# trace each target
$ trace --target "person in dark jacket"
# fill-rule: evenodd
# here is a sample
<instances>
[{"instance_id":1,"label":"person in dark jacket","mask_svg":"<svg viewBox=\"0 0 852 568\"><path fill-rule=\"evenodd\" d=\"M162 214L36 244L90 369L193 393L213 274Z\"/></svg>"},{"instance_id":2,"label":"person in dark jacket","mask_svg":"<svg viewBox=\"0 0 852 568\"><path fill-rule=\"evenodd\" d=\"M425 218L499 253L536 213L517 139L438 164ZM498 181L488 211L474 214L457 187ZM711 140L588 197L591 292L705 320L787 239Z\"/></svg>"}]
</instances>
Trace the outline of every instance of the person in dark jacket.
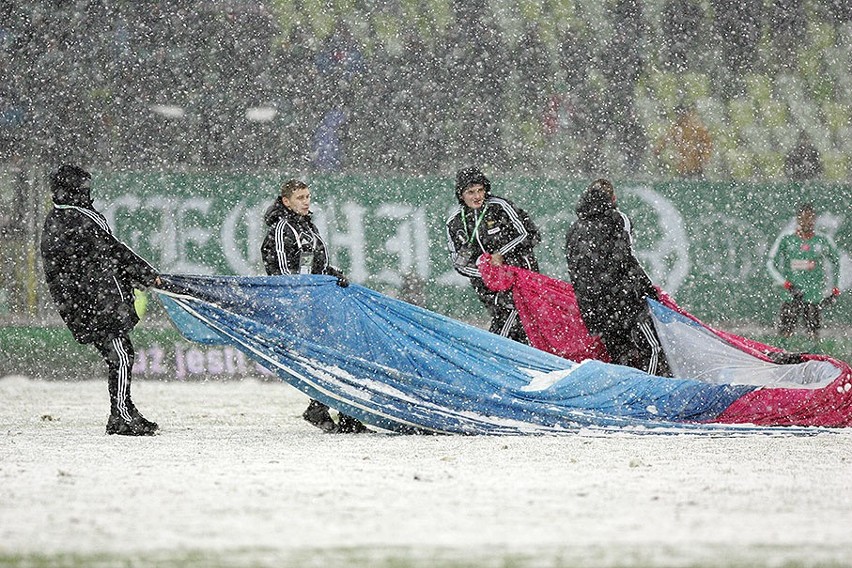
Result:
<instances>
[{"instance_id":1,"label":"person in dark jacket","mask_svg":"<svg viewBox=\"0 0 852 568\"><path fill-rule=\"evenodd\" d=\"M540 233L526 213L506 199L491 194L491 183L479 168L469 167L458 171L456 176L455 197L460 205L446 222L449 253L455 270L469 279L472 286L491 316L489 331L523 343L529 342L512 299L511 291L495 292L486 287L476 263L482 253L491 254L491 262L496 265L507 264L538 272L539 268L533 249L541 240Z\"/></svg>"},{"instance_id":2,"label":"person in dark jacket","mask_svg":"<svg viewBox=\"0 0 852 568\"><path fill-rule=\"evenodd\" d=\"M41 240L41 254L48 288L62 318L76 340L82 344L93 344L107 363L110 401L110 414L105 433L134 436L152 435L159 429L157 424L144 418L132 402L130 389L134 350L128 334L139 321L134 306L133 289L160 284L157 270L115 237L102 214L94 209L90 195L90 174L77 166L63 165L51 177L53 207L46 217Z\"/></svg>"},{"instance_id":3,"label":"person in dark jacket","mask_svg":"<svg viewBox=\"0 0 852 568\"><path fill-rule=\"evenodd\" d=\"M823 172L823 167L819 150L817 148L806 132L802 131L799 136L796 146L792 148L785 158L785 174L789 180L800 182L821 178Z\"/></svg>"},{"instance_id":4,"label":"person in dark jacket","mask_svg":"<svg viewBox=\"0 0 852 568\"><path fill-rule=\"evenodd\" d=\"M264 218L268 230L261 247L261 254L267 275L325 274L336 277L338 286L348 287L348 281L343 272L329 264L327 247L312 219L309 186L301 181L292 179L283 184L280 194L266 212ZM368 432L367 428L357 419L340 413L336 424L331 417L328 406L312 399L303 414L305 420L326 432L349 433Z\"/></svg>"},{"instance_id":5,"label":"person in dark jacket","mask_svg":"<svg viewBox=\"0 0 852 568\"><path fill-rule=\"evenodd\" d=\"M628 217L617 208L614 187L607 179L597 179L582 193L576 208L578 219L567 232L565 250L569 273L583 321L591 333L600 335L602 341L614 363L633 366L654 375L669 376L670 371L647 307L646 298L658 299L657 291L634 255L632 248L631 223Z\"/></svg>"}]
</instances>

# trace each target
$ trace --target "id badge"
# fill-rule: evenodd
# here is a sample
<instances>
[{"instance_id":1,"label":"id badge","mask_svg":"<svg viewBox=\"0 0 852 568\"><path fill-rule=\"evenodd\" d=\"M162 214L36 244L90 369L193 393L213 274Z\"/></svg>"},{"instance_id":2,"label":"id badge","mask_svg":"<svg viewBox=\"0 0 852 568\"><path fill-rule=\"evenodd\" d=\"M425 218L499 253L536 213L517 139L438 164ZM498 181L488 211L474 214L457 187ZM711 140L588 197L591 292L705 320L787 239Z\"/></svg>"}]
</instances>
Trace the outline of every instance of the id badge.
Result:
<instances>
[{"instance_id":1,"label":"id badge","mask_svg":"<svg viewBox=\"0 0 852 568\"><path fill-rule=\"evenodd\" d=\"M313 253L302 252L300 256L300 274L312 274Z\"/></svg>"}]
</instances>

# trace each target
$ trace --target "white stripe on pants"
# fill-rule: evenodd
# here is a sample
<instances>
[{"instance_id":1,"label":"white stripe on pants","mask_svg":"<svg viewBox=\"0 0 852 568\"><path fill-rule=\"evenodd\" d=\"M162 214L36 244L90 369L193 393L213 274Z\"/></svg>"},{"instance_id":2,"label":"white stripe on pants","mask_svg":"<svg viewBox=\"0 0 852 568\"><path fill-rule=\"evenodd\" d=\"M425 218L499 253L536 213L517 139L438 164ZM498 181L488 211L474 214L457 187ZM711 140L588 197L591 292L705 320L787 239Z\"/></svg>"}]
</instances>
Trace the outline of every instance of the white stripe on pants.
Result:
<instances>
[{"instance_id":1,"label":"white stripe on pants","mask_svg":"<svg viewBox=\"0 0 852 568\"><path fill-rule=\"evenodd\" d=\"M114 338L112 341L113 348L118 356L119 364L117 371L117 408L121 417L130 422L131 417L127 402L130 398L129 394L130 386L130 380L132 369L132 361L123 344L119 338Z\"/></svg>"},{"instance_id":2,"label":"white stripe on pants","mask_svg":"<svg viewBox=\"0 0 852 568\"><path fill-rule=\"evenodd\" d=\"M660 359L660 354L662 351L662 347L653 329L650 320L642 319L637 326L648 345L649 349L649 355L647 367L645 370L648 374L656 375L659 369Z\"/></svg>"}]
</instances>

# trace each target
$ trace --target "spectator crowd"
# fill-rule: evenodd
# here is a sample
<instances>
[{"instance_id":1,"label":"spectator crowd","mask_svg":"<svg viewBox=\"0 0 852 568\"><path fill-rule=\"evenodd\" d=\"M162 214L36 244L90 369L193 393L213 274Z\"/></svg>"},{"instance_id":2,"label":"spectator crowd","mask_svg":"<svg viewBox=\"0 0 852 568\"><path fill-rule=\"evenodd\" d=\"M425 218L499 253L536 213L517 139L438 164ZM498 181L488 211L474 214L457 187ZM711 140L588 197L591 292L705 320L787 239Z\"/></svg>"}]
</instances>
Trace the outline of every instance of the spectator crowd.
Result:
<instances>
[{"instance_id":1,"label":"spectator crowd","mask_svg":"<svg viewBox=\"0 0 852 568\"><path fill-rule=\"evenodd\" d=\"M848 26L852 16L849 2L842 0L743 2L736 0L667 0L652 10L640 0L576 1L572 14L563 14L546 2L540 14L518 14L510 2L479 0L433 0L420 3L416 19L399 2L356 3L348 14L329 3L324 26L298 2L99 0L19 2L1 2L0 61L5 78L0 91L0 161L46 158L117 169L186 168L256 169L273 167L296 171L425 174L447 171L448 164L479 163L506 171L547 172L583 176L606 172L630 176L654 176L654 139L636 110L637 83L652 69L680 73L693 68L723 80L713 82L719 98L738 96L738 78L758 69L782 70L807 40L807 23L816 20L832 26ZM662 117L673 123L679 106Z\"/></svg>"}]
</instances>

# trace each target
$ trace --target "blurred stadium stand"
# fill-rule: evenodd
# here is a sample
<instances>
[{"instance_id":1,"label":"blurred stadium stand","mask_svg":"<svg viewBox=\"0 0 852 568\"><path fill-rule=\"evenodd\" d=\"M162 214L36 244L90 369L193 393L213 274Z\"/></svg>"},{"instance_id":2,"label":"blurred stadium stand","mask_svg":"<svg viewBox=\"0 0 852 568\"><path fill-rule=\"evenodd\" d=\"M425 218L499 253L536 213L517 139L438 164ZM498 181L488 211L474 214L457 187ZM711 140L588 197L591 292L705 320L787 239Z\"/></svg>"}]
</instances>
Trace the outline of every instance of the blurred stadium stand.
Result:
<instances>
[{"instance_id":1,"label":"blurred stadium stand","mask_svg":"<svg viewBox=\"0 0 852 568\"><path fill-rule=\"evenodd\" d=\"M743 4L736 0L550 0L539 2L472 0L200 1L0 1L0 64L6 80L0 90L0 157L4 162L77 160L100 169L276 169L416 174L452 171L462 163L475 162L505 171L573 176L604 175L634 179L671 177L673 170L650 150L683 106L694 107L712 135L715 148L704 173L708 179L783 180L785 158L804 130L821 153L824 180L848 181L852 173L852 4L849 0L768 0Z\"/></svg>"}]
</instances>

